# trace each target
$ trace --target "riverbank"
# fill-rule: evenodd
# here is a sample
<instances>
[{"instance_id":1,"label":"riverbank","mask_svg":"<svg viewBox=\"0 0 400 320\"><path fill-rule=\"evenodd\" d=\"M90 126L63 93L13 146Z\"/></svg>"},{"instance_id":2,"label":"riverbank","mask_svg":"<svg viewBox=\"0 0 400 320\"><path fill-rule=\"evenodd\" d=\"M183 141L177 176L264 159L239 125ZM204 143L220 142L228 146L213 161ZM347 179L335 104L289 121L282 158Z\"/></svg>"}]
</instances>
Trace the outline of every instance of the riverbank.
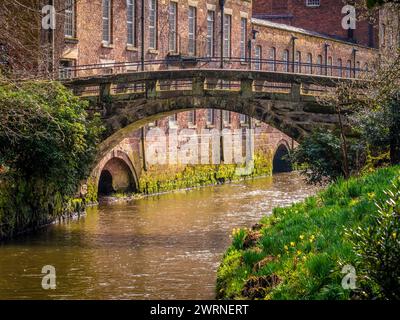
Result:
<instances>
[{"instance_id":1,"label":"riverbank","mask_svg":"<svg viewBox=\"0 0 400 320\"><path fill-rule=\"evenodd\" d=\"M206 300L215 298L215 282L219 263L230 242L231 229L253 225L262 217L262 213L271 212L272 208L298 202L315 193L315 187L306 185L298 173L287 173L220 185L150 196L133 201L109 205L103 204L87 208L87 213L82 219L65 221L9 241L0 246L0 278L3 282L0 299L54 299L54 293L42 289L40 271L43 265L51 263L57 270L57 277L62 285L57 288L57 299L168 299L195 299Z\"/></svg>"},{"instance_id":2,"label":"riverbank","mask_svg":"<svg viewBox=\"0 0 400 320\"><path fill-rule=\"evenodd\" d=\"M357 297L357 292L344 289L341 284L344 276L341 272L344 265L357 266L357 257L347 233L358 227L366 229L376 209L375 199L386 199L385 191L391 187L392 182L400 176L400 166L377 170L371 174L358 178L353 178L348 181L339 181L318 194L288 208L276 208L271 216L265 217L251 229L234 230L232 234L232 244L225 254L218 271L217 282L217 299L269 299L274 300L297 299L348 299Z\"/></svg>"}]
</instances>

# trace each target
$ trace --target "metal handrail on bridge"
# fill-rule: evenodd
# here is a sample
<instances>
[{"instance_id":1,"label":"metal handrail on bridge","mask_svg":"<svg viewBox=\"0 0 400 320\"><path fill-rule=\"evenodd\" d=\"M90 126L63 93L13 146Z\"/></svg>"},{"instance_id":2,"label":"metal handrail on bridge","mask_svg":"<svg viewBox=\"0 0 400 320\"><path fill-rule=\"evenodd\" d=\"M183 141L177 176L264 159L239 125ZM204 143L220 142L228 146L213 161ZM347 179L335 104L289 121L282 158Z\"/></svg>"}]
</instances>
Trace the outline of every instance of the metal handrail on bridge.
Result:
<instances>
[{"instance_id":1,"label":"metal handrail on bridge","mask_svg":"<svg viewBox=\"0 0 400 320\"><path fill-rule=\"evenodd\" d=\"M108 62L96 64L78 65L70 67L60 67L59 74L59 80L69 80L103 75L120 74L138 72L178 69L219 69L219 65L222 60L218 57L195 57L179 55L171 55L164 59L144 60L144 70L142 70L142 61L126 62ZM327 76L329 77L354 79L362 75L368 75L371 71L367 69L352 67L293 61L287 61L272 59L266 59L235 57L223 58L225 68L219 70L239 70L266 71L280 73L291 73L302 74L310 76ZM338 75L334 76L334 72Z\"/></svg>"}]
</instances>

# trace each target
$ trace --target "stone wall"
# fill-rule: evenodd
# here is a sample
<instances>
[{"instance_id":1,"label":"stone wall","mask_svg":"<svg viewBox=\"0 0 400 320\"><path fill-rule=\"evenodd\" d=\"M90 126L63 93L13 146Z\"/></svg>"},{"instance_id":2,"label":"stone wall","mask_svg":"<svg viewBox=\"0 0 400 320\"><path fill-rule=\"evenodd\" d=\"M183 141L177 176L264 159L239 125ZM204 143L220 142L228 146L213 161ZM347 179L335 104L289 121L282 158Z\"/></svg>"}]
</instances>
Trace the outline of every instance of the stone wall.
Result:
<instances>
[{"instance_id":1,"label":"stone wall","mask_svg":"<svg viewBox=\"0 0 400 320\"><path fill-rule=\"evenodd\" d=\"M131 132L116 146L104 156L93 171L90 182L97 191L101 175L107 170L112 176L113 191L124 192L131 186L131 191L135 190L145 193L159 192L182 187L192 187L204 184L216 183L227 180L232 180L242 178L234 175L234 171L237 166L229 164L216 165L212 163L201 165L190 166L178 164L154 165L150 163L146 153L146 145L142 143L142 129ZM247 175L252 176L257 175L272 174L272 163L275 152L280 145L284 145L289 149L296 147L297 142L270 126L253 119L250 124L254 130L254 152L256 159L256 167ZM219 111L216 111L216 120L214 125L207 124L207 109L199 109L195 111L196 124L188 125L189 112L181 112L176 115L176 122L174 126L178 133L183 129L193 129L200 135L202 129L209 128L221 129ZM151 129L158 128L164 133L168 142L171 127L170 118L163 118L143 127L145 136ZM241 123L239 114L230 111L230 123L224 124L222 129L246 129L250 126L247 118L246 123ZM235 152L239 145L231 145L232 149L224 150L224 154ZM245 157L245 142L242 141L240 145ZM201 139L199 139L196 149L201 149ZM151 139L145 138L145 143L151 143ZM180 177L181 181L177 185L176 177Z\"/></svg>"}]
</instances>

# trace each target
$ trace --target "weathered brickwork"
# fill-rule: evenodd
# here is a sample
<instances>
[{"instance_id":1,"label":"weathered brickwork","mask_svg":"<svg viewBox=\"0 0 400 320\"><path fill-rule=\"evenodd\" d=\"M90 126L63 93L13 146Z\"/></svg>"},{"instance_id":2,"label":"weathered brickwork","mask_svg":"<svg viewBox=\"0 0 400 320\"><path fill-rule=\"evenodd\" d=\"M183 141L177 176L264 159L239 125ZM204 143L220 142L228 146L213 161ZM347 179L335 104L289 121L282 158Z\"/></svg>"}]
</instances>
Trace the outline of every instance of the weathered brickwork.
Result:
<instances>
[{"instance_id":1,"label":"weathered brickwork","mask_svg":"<svg viewBox=\"0 0 400 320\"><path fill-rule=\"evenodd\" d=\"M376 47L378 46L378 23L375 21L371 24L359 14L356 28L352 34L342 28L342 20L344 16L341 11L345 3L339 0L320 0L319 5L313 6L307 6L308 0L258 0L253 2L253 17L265 19L275 22L281 23L314 31L344 40L350 40L362 45ZM310 3L316 3L316 1L310 1Z\"/></svg>"},{"instance_id":2,"label":"weathered brickwork","mask_svg":"<svg viewBox=\"0 0 400 320\"><path fill-rule=\"evenodd\" d=\"M399 53L398 51L400 47L400 4L386 4L382 10L380 10L380 23L379 27L380 39L380 47L382 55L385 60L391 60L396 57Z\"/></svg>"},{"instance_id":3,"label":"weathered brickwork","mask_svg":"<svg viewBox=\"0 0 400 320\"><path fill-rule=\"evenodd\" d=\"M276 60L282 60L283 50L289 49L292 54L292 36L296 35L296 50L305 54L301 58L306 62L306 53L310 52L316 57L321 54L325 57L324 48L325 44L329 44L329 56L332 56L334 66L340 58L344 67L349 59L354 67L359 60L362 67L365 63L374 64L377 57L376 52L363 46L337 40L315 33L320 29L314 28L312 32L289 27L285 25L270 23L266 21L252 18L253 6L259 6L259 1L253 1L227 0L225 4L224 14L231 16L231 49L228 55L232 58L241 58L241 31L242 19L246 19L246 38L242 45L246 51L246 56L257 57L256 48L258 44L263 46L261 54L261 59L269 59L269 50L272 46L277 49ZM135 45L128 45L127 30L127 9L125 0L112 0L111 39L109 43L103 43L102 38L102 1L81 0L76 3L76 38L66 38L62 59L67 60L76 65L102 64L106 65L117 62L134 63L128 66L121 65L113 69L114 72L137 71L140 65L142 39L141 26L141 1L136 1L135 28ZM208 63L192 60L188 67L192 66L219 67L219 62L221 43L220 39L221 31L220 24L221 10L218 1L192 0L172 1L167 0L157 1L157 34L156 49L150 48L149 41L150 34L149 27L149 16L150 0L145 0L144 50L145 60L159 60L163 61L168 57L184 57L193 56L189 51L189 19L189 7L194 7L196 12L195 34L195 57L205 57L207 53L207 12L212 10L214 18L213 46L212 55L217 59ZM177 5L175 52L170 51L168 10L171 1ZM225 68L249 68L249 63L244 61L225 61ZM152 65L146 64L146 69L152 69L182 67L182 63L166 65L165 62ZM335 28L335 24L323 15L313 14L312 20L317 17L326 28ZM89 70L79 71L78 76L102 72L112 72L106 68ZM320 7L336 8L337 4L325 4ZM300 17L310 17L304 12L299 12ZM335 20L341 21L341 19L332 14ZM249 52L249 40L251 40L251 52ZM353 49L357 49L355 61ZM359 27L360 33L363 33L361 23ZM254 30L259 32L254 37ZM293 54L288 58L293 61Z\"/></svg>"},{"instance_id":4,"label":"weathered brickwork","mask_svg":"<svg viewBox=\"0 0 400 320\"><path fill-rule=\"evenodd\" d=\"M299 70L295 68L295 72L319 74L326 74L336 76L346 76L347 71L353 77L355 68L360 68L365 70L366 66L370 71L377 62L377 52L375 49L357 45L350 45L341 41L297 28L279 24L259 19L252 19L254 29L259 31L255 45L260 45L262 48L262 54L264 59L272 59L271 52L275 47L276 56L276 60L281 61L276 64L276 71L285 71L284 56L285 49L289 55L289 72L293 72L293 61L298 61L296 54L300 53L301 68ZM308 55L310 54L312 58L311 60L312 64L322 64L322 69L315 65L310 71L308 68L309 64ZM262 70L271 70L270 63L263 63ZM346 68L349 63L352 69L340 69L340 64L344 68ZM264 32L267 27L268 32ZM330 68L332 62L333 67Z\"/></svg>"}]
</instances>

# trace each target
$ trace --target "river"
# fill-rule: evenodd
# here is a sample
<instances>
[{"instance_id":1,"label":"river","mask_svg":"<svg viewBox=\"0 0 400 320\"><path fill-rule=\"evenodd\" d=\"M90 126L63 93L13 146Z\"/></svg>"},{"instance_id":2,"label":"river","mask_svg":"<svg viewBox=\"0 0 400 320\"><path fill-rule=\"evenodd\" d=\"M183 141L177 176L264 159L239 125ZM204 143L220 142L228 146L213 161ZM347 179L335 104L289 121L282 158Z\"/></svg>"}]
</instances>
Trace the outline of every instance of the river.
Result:
<instances>
[{"instance_id":1,"label":"river","mask_svg":"<svg viewBox=\"0 0 400 320\"><path fill-rule=\"evenodd\" d=\"M253 226L263 215L270 214L273 207L290 205L315 192L315 188L306 185L297 173L276 175L272 177L153 196L127 203L111 204L90 208L84 218L54 225L37 232L0 245L0 299L214 299L217 268L223 254L230 244L230 235L233 228ZM42 289L42 266L53 265L56 270L56 290L46 290Z\"/></svg>"}]
</instances>

